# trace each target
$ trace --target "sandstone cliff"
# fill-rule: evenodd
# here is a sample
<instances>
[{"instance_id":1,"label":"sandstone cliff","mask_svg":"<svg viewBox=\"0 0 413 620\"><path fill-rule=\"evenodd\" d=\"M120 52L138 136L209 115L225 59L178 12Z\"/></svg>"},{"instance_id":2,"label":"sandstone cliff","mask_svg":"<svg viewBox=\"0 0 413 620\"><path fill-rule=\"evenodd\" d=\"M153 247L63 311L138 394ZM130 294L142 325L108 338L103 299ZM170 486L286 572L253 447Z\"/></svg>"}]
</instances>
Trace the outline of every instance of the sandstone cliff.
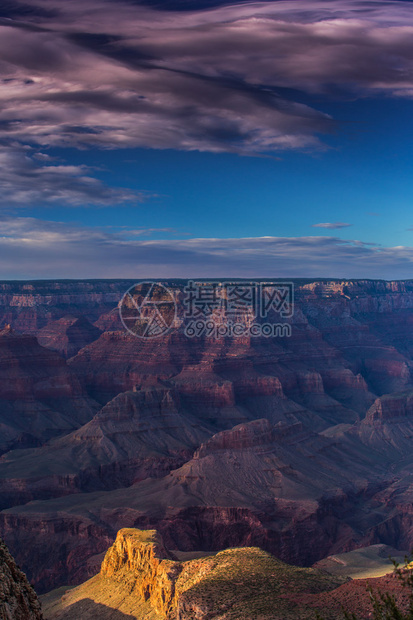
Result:
<instances>
[{"instance_id":1,"label":"sandstone cliff","mask_svg":"<svg viewBox=\"0 0 413 620\"><path fill-rule=\"evenodd\" d=\"M35 593L27 580L26 576L16 565L5 544L0 539L0 620L42 620L41 606Z\"/></svg>"},{"instance_id":2,"label":"sandstone cliff","mask_svg":"<svg viewBox=\"0 0 413 620\"><path fill-rule=\"evenodd\" d=\"M304 620L314 618L315 612L314 607L306 609L289 599L289 595L315 595L332 590L345 581L341 578L333 577L315 569L302 569L285 564L257 548L231 549L205 557L180 562L167 551L157 531L142 531L134 529L122 529L118 534L115 542L106 554L99 574L80 586L66 593L62 599L53 600L48 596L45 614L48 620L90 620L98 617L102 620L116 619L157 620L244 620L261 619L284 620L300 618Z\"/></svg>"}]
</instances>

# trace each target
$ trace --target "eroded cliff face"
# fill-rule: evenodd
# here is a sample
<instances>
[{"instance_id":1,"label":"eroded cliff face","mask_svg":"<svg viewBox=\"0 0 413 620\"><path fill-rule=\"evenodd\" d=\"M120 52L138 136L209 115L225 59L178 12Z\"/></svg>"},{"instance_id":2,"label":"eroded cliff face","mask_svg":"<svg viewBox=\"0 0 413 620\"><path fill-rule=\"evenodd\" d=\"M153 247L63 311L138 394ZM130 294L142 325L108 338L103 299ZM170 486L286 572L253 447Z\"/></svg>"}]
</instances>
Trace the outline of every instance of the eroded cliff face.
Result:
<instances>
[{"instance_id":1,"label":"eroded cliff face","mask_svg":"<svg viewBox=\"0 0 413 620\"><path fill-rule=\"evenodd\" d=\"M413 419L413 389L405 392L391 394L378 398L366 414L366 424L371 423L380 422L385 423L400 418Z\"/></svg>"},{"instance_id":2,"label":"eroded cliff face","mask_svg":"<svg viewBox=\"0 0 413 620\"><path fill-rule=\"evenodd\" d=\"M396 392L379 397L367 411L365 417L348 431L348 436L357 436L363 443L382 455L383 459L391 460L393 464L408 465L411 451L411 442L413 435L413 390L405 390L401 392Z\"/></svg>"},{"instance_id":3,"label":"eroded cliff face","mask_svg":"<svg viewBox=\"0 0 413 620\"><path fill-rule=\"evenodd\" d=\"M23 453L9 452L0 461L0 507L22 504L34 499L43 499L68 495L74 493L116 489L129 486L147 478L161 478L186 462L201 443L211 435L211 430L201 424L199 420L184 408L176 390L160 385L153 388L121 393L106 405L92 420L73 432L55 440L41 450L28 450Z\"/></svg>"},{"instance_id":4,"label":"eroded cliff face","mask_svg":"<svg viewBox=\"0 0 413 620\"><path fill-rule=\"evenodd\" d=\"M233 549L186 561L179 561L167 551L159 534L154 530L123 529L118 532L116 540L105 556L99 574L77 588L66 593L60 601L54 601L46 611L48 620L78 620L75 614L82 610L82 620L96 617L93 613L104 619L113 617L116 610L130 619L173 620L215 620L250 620L254 618L285 620L299 617L306 620L314 617L314 608L306 610L283 598L290 587L294 594L313 594L317 592L327 592L343 583L344 579L330 576L315 569L302 569L285 564L257 548Z\"/></svg>"},{"instance_id":5,"label":"eroded cliff face","mask_svg":"<svg viewBox=\"0 0 413 620\"><path fill-rule=\"evenodd\" d=\"M56 351L66 358L72 357L82 348L97 339L102 334L101 330L88 321L84 316L76 317L77 316L66 315L60 319L50 322L36 333L39 344Z\"/></svg>"},{"instance_id":6,"label":"eroded cliff face","mask_svg":"<svg viewBox=\"0 0 413 620\"><path fill-rule=\"evenodd\" d=\"M0 331L0 454L12 448L23 448L40 445L52 437L69 431L90 420L97 408L95 403L90 399L76 376L68 367L65 361L56 353L40 346L35 337L17 333L9 325Z\"/></svg>"},{"instance_id":7,"label":"eroded cliff face","mask_svg":"<svg viewBox=\"0 0 413 620\"><path fill-rule=\"evenodd\" d=\"M109 280L79 281L71 281L0 282L0 324L9 323L19 332L35 334L49 323L70 314L76 316L85 316L93 322L106 312L110 312L117 303L123 294L134 282Z\"/></svg>"},{"instance_id":8,"label":"eroded cliff face","mask_svg":"<svg viewBox=\"0 0 413 620\"><path fill-rule=\"evenodd\" d=\"M24 573L17 567L4 542L0 538L0 616L1 620L42 620L43 616L41 612L41 607L36 594L30 585Z\"/></svg>"},{"instance_id":9,"label":"eroded cliff face","mask_svg":"<svg viewBox=\"0 0 413 620\"><path fill-rule=\"evenodd\" d=\"M119 532L114 543L107 553L101 567L100 576L109 583L120 586L126 582L134 580L133 590L137 598L149 603L161 617L170 617L176 605L178 594L176 590L176 583L182 570L182 564L176 561L165 548L161 537L155 530L143 531L131 529L124 529Z\"/></svg>"}]
</instances>

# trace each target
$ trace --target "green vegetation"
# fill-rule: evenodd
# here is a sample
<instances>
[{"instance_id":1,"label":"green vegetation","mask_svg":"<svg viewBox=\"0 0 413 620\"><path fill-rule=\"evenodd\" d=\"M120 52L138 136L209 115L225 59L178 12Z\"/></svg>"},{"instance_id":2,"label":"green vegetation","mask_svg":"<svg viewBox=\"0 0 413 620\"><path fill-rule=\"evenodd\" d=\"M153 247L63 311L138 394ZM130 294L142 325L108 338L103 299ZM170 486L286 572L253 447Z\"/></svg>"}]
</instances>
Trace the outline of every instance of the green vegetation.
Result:
<instances>
[{"instance_id":1,"label":"green vegetation","mask_svg":"<svg viewBox=\"0 0 413 620\"><path fill-rule=\"evenodd\" d=\"M260 548L232 548L219 552L213 556L185 563L176 587L180 595L181 605L188 601L188 608L192 610L191 603L196 602L196 608L213 610L217 617L225 617L225 620L262 620L270 618L288 620L309 620L314 617L314 610L299 602L301 595L315 594L331 591L346 581L342 578L331 576L316 569L296 567L284 563ZM198 617L194 610L193 617ZM192 617L189 612L188 618Z\"/></svg>"}]
</instances>

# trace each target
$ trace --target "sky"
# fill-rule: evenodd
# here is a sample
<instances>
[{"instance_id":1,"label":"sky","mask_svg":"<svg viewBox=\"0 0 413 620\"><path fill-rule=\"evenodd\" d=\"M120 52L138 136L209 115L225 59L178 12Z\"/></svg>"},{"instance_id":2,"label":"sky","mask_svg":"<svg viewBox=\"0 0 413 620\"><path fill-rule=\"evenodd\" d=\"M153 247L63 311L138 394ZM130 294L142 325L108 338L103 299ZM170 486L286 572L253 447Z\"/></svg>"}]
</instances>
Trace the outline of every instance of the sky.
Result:
<instances>
[{"instance_id":1,"label":"sky","mask_svg":"<svg viewBox=\"0 0 413 620\"><path fill-rule=\"evenodd\" d=\"M0 2L0 279L86 278L303 277L413 279L413 2L403 0L269 0L265 2L206 0L12 0Z\"/></svg>"}]
</instances>

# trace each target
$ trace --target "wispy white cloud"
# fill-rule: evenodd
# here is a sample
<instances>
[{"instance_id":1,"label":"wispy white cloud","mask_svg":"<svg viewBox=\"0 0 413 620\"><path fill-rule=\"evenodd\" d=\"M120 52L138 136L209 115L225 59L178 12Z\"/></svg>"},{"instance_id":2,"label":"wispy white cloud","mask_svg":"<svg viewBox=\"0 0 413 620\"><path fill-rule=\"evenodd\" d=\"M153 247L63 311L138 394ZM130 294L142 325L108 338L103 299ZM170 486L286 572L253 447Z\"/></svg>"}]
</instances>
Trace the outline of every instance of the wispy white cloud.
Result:
<instances>
[{"instance_id":1,"label":"wispy white cloud","mask_svg":"<svg viewBox=\"0 0 413 620\"><path fill-rule=\"evenodd\" d=\"M351 226L353 225L349 223L339 222L327 222L323 223L313 224L312 227L328 229L337 229L346 228Z\"/></svg>"},{"instance_id":2,"label":"wispy white cloud","mask_svg":"<svg viewBox=\"0 0 413 620\"><path fill-rule=\"evenodd\" d=\"M103 278L230 277L301 277L378 278L392 279L411 278L413 263L413 247L383 247L355 240L343 240L333 236L293 237L270 237L231 239L163 239L159 240L125 239L124 235L100 230L23 217L0 220L0 278L58 278L66 277Z\"/></svg>"}]
</instances>

